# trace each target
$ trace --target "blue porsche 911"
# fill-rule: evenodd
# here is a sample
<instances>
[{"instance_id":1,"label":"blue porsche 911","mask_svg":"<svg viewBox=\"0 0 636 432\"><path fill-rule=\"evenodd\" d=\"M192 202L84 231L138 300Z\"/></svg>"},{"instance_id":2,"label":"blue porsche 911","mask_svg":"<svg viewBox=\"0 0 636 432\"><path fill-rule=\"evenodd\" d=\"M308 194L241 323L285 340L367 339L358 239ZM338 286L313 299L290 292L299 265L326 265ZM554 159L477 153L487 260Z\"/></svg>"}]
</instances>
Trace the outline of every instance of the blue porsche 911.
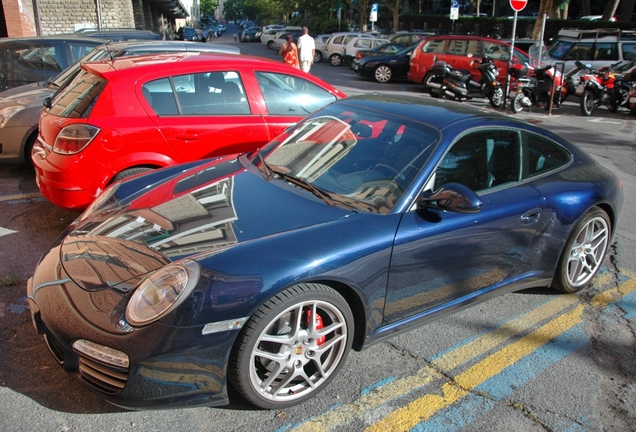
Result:
<instances>
[{"instance_id":1,"label":"blue porsche 911","mask_svg":"<svg viewBox=\"0 0 636 432\"><path fill-rule=\"evenodd\" d=\"M229 384L257 408L278 409L301 403L321 391L340 370L351 348L361 350L447 314L507 292L534 287L552 287L563 292L575 292L590 284L611 244L623 200L622 186L617 177L571 143L547 131L521 121L454 102L413 96L384 94L339 100L320 110L257 151L169 167L114 183L70 226L42 258L28 285L28 297L35 327L63 368L94 392L117 406L139 409L162 406L227 405Z\"/></svg>"}]
</instances>

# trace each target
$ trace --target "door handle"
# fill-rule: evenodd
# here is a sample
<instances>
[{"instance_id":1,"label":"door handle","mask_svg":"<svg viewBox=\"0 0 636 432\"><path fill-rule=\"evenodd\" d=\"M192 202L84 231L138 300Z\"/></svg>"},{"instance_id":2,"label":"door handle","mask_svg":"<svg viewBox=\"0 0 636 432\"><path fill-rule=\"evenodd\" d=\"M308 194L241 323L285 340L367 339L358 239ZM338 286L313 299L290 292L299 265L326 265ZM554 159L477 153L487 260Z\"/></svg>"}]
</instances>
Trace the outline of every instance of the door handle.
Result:
<instances>
[{"instance_id":1,"label":"door handle","mask_svg":"<svg viewBox=\"0 0 636 432\"><path fill-rule=\"evenodd\" d=\"M198 139L198 134L196 133L187 133L183 134L180 134L175 136L176 139L187 141L190 140L194 140Z\"/></svg>"},{"instance_id":2,"label":"door handle","mask_svg":"<svg viewBox=\"0 0 636 432\"><path fill-rule=\"evenodd\" d=\"M538 221L540 217L541 209L537 208L530 210L525 213L520 217L520 221L522 225L526 225L531 224Z\"/></svg>"}]
</instances>

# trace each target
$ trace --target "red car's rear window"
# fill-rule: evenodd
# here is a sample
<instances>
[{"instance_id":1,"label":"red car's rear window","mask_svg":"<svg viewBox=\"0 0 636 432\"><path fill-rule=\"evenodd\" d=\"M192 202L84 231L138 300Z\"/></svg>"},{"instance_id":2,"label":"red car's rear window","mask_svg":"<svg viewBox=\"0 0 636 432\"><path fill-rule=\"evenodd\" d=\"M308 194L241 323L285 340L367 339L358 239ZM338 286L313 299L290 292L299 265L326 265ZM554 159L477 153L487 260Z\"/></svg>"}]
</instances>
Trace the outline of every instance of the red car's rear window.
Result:
<instances>
[{"instance_id":1,"label":"red car's rear window","mask_svg":"<svg viewBox=\"0 0 636 432\"><path fill-rule=\"evenodd\" d=\"M76 78L57 94L53 100L49 113L60 117L75 118L88 117L95 102L107 84L106 80L85 71L81 71Z\"/></svg>"}]
</instances>

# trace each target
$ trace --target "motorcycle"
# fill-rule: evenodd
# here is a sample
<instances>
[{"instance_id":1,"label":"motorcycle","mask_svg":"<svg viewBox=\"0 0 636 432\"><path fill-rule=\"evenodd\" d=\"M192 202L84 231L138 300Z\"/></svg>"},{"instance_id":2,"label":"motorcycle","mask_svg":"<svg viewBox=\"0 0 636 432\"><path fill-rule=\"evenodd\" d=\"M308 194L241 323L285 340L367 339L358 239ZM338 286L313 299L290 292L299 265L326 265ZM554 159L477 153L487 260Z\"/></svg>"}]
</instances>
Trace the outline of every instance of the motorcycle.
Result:
<instances>
[{"instance_id":1,"label":"motorcycle","mask_svg":"<svg viewBox=\"0 0 636 432\"><path fill-rule=\"evenodd\" d=\"M595 70L588 65L585 65L585 71L580 75L578 84L576 88L576 94L580 96L580 109L583 115L587 116L591 116L594 110L601 105L606 105L611 112L617 111L619 107L627 105L628 101L629 83L623 79L624 75L613 70L614 65L609 67L605 67ZM576 62L578 67L580 62Z\"/></svg>"},{"instance_id":2,"label":"motorcycle","mask_svg":"<svg viewBox=\"0 0 636 432\"><path fill-rule=\"evenodd\" d=\"M492 107L497 108L503 104L503 89L501 84L497 80L498 70L492 59L485 55L476 67L481 73L481 77L479 81L475 81L471 72L467 70L459 70L451 68L446 62L440 61L435 62L431 69L431 78L427 80L426 84L429 94L434 97L447 98L460 101L475 98L488 98ZM473 61L470 65L474 65L477 61Z\"/></svg>"},{"instance_id":3,"label":"motorcycle","mask_svg":"<svg viewBox=\"0 0 636 432\"><path fill-rule=\"evenodd\" d=\"M513 113L518 113L525 107L529 107L533 105L542 106L547 109L551 99L554 105L558 107L567 97L566 89L563 85L563 74L553 65L547 65L534 68L530 66L517 63L512 65L509 72L514 80L511 85L510 97L511 101L511 108ZM555 91L554 98L552 98L552 91L553 87Z\"/></svg>"}]
</instances>

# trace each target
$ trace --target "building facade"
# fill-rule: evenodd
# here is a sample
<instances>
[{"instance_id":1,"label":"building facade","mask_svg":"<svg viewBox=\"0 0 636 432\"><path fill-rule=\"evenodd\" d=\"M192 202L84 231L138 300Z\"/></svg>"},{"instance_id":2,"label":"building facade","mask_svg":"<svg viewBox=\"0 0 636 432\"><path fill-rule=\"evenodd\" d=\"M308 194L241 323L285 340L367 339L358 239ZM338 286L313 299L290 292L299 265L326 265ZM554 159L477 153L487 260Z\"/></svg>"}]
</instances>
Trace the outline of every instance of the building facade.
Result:
<instances>
[{"instance_id":1,"label":"building facade","mask_svg":"<svg viewBox=\"0 0 636 432\"><path fill-rule=\"evenodd\" d=\"M80 28L91 27L100 29L111 28L123 28L151 30L160 34L164 34L174 26L176 18L185 18L189 16L189 12L180 0L1 0L0 23L0 37L8 37L47 35L72 32Z\"/></svg>"}]
</instances>

